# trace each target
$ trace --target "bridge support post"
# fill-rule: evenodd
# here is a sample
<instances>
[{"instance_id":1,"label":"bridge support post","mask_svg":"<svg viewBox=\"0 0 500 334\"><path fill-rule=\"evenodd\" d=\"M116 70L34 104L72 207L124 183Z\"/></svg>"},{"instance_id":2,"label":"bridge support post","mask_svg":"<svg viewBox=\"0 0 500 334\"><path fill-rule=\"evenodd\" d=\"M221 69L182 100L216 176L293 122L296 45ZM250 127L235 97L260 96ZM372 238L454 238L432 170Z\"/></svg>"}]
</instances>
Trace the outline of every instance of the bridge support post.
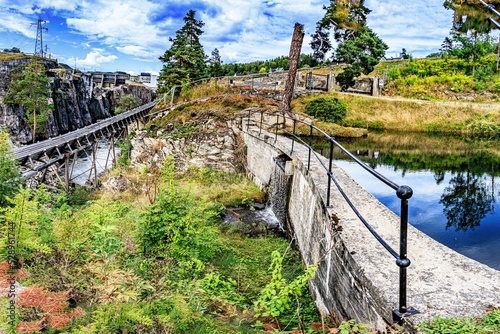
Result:
<instances>
[{"instance_id":1,"label":"bridge support post","mask_svg":"<svg viewBox=\"0 0 500 334\"><path fill-rule=\"evenodd\" d=\"M93 162L92 167L94 171L94 176L93 187L96 188L97 186L97 182L98 178L97 173L97 155L98 141L97 141L94 143L92 155L93 159L92 158Z\"/></svg>"},{"instance_id":2,"label":"bridge support post","mask_svg":"<svg viewBox=\"0 0 500 334\"><path fill-rule=\"evenodd\" d=\"M69 152L65 152L65 187L66 193L69 193L69 184L70 180L69 171L69 160L70 154Z\"/></svg>"}]
</instances>

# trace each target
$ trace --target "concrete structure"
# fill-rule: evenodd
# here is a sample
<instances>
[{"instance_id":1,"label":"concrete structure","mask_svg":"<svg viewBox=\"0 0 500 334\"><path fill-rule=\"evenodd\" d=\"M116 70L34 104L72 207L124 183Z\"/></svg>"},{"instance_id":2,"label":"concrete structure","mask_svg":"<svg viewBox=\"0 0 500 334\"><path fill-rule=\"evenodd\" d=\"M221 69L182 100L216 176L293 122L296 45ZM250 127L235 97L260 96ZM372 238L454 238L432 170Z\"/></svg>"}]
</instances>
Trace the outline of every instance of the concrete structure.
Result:
<instances>
[{"instance_id":1,"label":"concrete structure","mask_svg":"<svg viewBox=\"0 0 500 334\"><path fill-rule=\"evenodd\" d=\"M126 84L126 81L130 79L130 75L124 72L113 72L115 73L107 72L88 72L83 75L86 76L90 76L92 81L96 86L105 87L115 87Z\"/></svg>"},{"instance_id":2,"label":"concrete structure","mask_svg":"<svg viewBox=\"0 0 500 334\"><path fill-rule=\"evenodd\" d=\"M293 234L307 266L320 262L316 275L310 286L317 305L320 311L337 319L353 319L361 323L370 323L374 329L384 333L393 322L392 311L398 308L399 269L394 259L369 232L345 201L338 190L333 186L331 196L332 208L325 208L327 173L318 161L313 158L310 169L307 170L308 149L298 143L294 143L294 151L290 152L291 140L264 131L260 132L253 124L247 129L245 118L242 127L247 148L248 169L255 182L261 187L269 187L275 166L274 158L285 155L291 159L292 173L288 206L288 215ZM500 272L457 253L410 226L408 234L408 254L411 264L408 268L408 304L421 312L405 319L404 332L416 332L414 326L437 316L444 317L482 316L490 306L500 307ZM372 226L395 250L399 248L399 218L360 186L338 167L333 167L333 174L356 207ZM326 158L321 157L324 164L328 166Z\"/></svg>"}]
</instances>

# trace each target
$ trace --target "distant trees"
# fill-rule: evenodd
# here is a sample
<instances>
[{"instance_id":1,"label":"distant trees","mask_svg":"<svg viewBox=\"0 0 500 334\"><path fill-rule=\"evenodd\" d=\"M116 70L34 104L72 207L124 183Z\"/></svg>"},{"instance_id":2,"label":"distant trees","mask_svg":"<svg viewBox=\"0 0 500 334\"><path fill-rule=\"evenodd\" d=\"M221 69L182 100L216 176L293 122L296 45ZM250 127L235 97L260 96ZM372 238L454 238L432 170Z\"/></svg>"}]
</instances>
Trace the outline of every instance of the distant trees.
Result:
<instances>
[{"instance_id":1,"label":"distant trees","mask_svg":"<svg viewBox=\"0 0 500 334\"><path fill-rule=\"evenodd\" d=\"M336 78L343 91L354 84L354 79L363 73L369 74L383 57L388 47L366 24L366 19L371 10L364 6L364 0L351 1L343 0L330 0L330 4L324 7L326 12L322 20L317 23L317 30L312 36L311 46L314 51L314 56L323 58L326 53L331 49L331 43L329 40L329 31L333 29L334 33L334 37L338 44L333 56L336 61L348 64Z\"/></svg>"},{"instance_id":2,"label":"distant trees","mask_svg":"<svg viewBox=\"0 0 500 334\"><path fill-rule=\"evenodd\" d=\"M163 62L163 67L160 73L159 80L159 92L165 92L171 87L175 85L180 85L186 82L197 80L206 76L207 72L206 59L207 57L204 52L203 47L200 42L200 37L203 33L202 27L205 26L203 22L195 18L196 11L190 9L184 18L184 26L176 32L176 37L168 39L172 42L170 49L166 50L163 56L158 58Z\"/></svg>"},{"instance_id":3,"label":"distant trees","mask_svg":"<svg viewBox=\"0 0 500 334\"><path fill-rule=\"evenodd\" d=\"M17 53L21 53L20 49L16 47L12 47L11 49L3 49L3 52Z\"/></svg>"},{"instance_id":4,"label":"distant trees","mask_svg":"<svg viewBox=\"0 0 500 334\"><path fill-rule=\"evenodd\" d=\"M200 42L200 38L203 33L202 29L204 25L202 21L195 19L195 10L189 10L183 19L185 25L176 32L175 38L169 38L171 45L159 59L164 63L158 79L158 92L163 93L167 92L170 88L176 85L180 85L206 77L216 77L240 74L261 73L268 73L273 70L281 70L285 71L289 69L289 58L286 56L282 56L269 60L263 60L245 63L231 63L223 64L219 49L215 48L209 57L204 52L203 47ZM301 53L298 65L299 69L307 66L312 67L316 66L320 63L325 63L324 54L320 57L317 52L309 55ZM319 49L326 50L331 48L331 44L328 38L328 32L320 31L317 36L322 39L317 41ZM326 63L331 62L328 59Z\"/></svg>"},{"instance_id":5,"label":"distant trees","mask_svg":"<svg viewBox=\"0 0 500 334\"><path fill-rule=\"evenodd\" d=\"M49 112L52 108L49 99L51 95L49 84L50 80L46 74L45 66L37 60L33 60L30 64L24 67L17 67L13 73L12 80L9 87L9 92L4 98L4 103L9 104L18 104L23 105L26 115L26 121L32 130L33 138L33 142L35 142L37 134L44 134Z\"/></svg>"}]
</instances>

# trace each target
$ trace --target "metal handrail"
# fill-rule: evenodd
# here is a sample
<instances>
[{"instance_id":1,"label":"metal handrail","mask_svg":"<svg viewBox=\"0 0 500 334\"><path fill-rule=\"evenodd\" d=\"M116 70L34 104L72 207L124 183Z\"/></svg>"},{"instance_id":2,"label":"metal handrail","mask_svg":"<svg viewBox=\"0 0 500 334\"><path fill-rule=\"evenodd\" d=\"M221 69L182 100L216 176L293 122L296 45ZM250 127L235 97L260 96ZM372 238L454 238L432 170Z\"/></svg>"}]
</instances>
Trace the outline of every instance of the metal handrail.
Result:
<instances>
[{"instance_id":1,"label":"metal handrail","mask_svg":"<svg viewBox=\"0 0 500 334\"><path fill-rule=\"evenodd\" d=\"M312 154L325 170L328 178L326 205L327 208L331 207L330 204L331 182L333 182L345 200L357 216L369 231L382 246L396 259L396 263L399 268L399 308L393 311L393 320L401 324L404 317L419 313L416 309L407 306L407 278L406 269L411 263L407 256L408 209L408 200L413 195L413 191L409 186L403 185L399 185L378 172L352 154L340 144L334 138L315 126L304 121L281 114L271 113L263 111L248 110L247 121L247 133L250 125L251 114L260 113L260 121L255 123L259 128L259 135L262 133L263 125L267 125L271 128L275 127L275 142L276 142L281 118L284 120L282 124L286 123L286 119L293 120L293 128L292 132L287 131L286 127L280 128L281 131L292 139L290 154L293 154L295 140L299 142L308 148L307 174L309 173ZM396 195L401 201L400 224L400 242L399 253L394 250L373 228L358 210L337 181L332 172L333 158L333 147L336 146L359 165L382 182L396 191ZM313 134L314 130L322 136L327 138L330 144L330 155L328 159L328 168L325 164L318 153L313 150L312 145ZM310 128L309 139L309 143L306 142L296 134L296 127L297 123L304 124ZM276 118L276 123L272 125L264 124L264 115L268 115Z\"/></svg>"}]
</instances>

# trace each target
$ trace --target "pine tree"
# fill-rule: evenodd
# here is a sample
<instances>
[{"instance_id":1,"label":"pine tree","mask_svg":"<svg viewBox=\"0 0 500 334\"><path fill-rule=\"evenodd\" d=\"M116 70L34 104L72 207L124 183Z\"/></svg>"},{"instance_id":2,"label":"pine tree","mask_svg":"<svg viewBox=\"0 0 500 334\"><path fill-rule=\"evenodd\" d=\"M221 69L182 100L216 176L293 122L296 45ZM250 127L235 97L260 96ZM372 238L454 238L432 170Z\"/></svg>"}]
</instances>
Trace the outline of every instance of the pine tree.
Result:
<instances>
[{"instance_id":1,"label":"pine tree","mask_svg":"<svg viewBox=\"0 0 500 334\"><path fill-rule=\"evenodd\" d=\"M4 103L9 104L18 104L23 105L25 110L27 123L31 127L33 136L33 142L36 142L36 134L44 134L49 113L53 106L48 102L51 95L49 84L50 80L46 75L45 66L37 60L33 61L23 69L19 69L13 73L12 81L9 87L9 92L4 99Z\"/></svg>"},{"instance_id":2,"label":"pine tree","mask_svg":"<svg viewBox=\"0 0 500 334\"><path fill-rule=\"evenodd\" d=\"M158 58L163 62L163 67L160 73L159 80L159 92L165 92L175 85L180 85L186 82L194 81L205 77L207 68L206 63L206 56L204 52L203 47L200 42L200 37L203 33L202 27L205 26L203 22L195 19L195 11L190 9L184 18L184 26L176 32L176 37L168 39L172 42L170 49L166 50L163 56Z\"/></svg>"},{"instance_id":3,"label":"pine tree","mask_svg":"<svg viewBox=\"0 0 500 334\"><path fill-rule=\"evenodd\" d=\"M216 47L212 52L211 56L209 60L209 68L210 76L214 77L218 77L223 75L223 69L222 62L219 51Z\"/></svg>"}]
</instances>

